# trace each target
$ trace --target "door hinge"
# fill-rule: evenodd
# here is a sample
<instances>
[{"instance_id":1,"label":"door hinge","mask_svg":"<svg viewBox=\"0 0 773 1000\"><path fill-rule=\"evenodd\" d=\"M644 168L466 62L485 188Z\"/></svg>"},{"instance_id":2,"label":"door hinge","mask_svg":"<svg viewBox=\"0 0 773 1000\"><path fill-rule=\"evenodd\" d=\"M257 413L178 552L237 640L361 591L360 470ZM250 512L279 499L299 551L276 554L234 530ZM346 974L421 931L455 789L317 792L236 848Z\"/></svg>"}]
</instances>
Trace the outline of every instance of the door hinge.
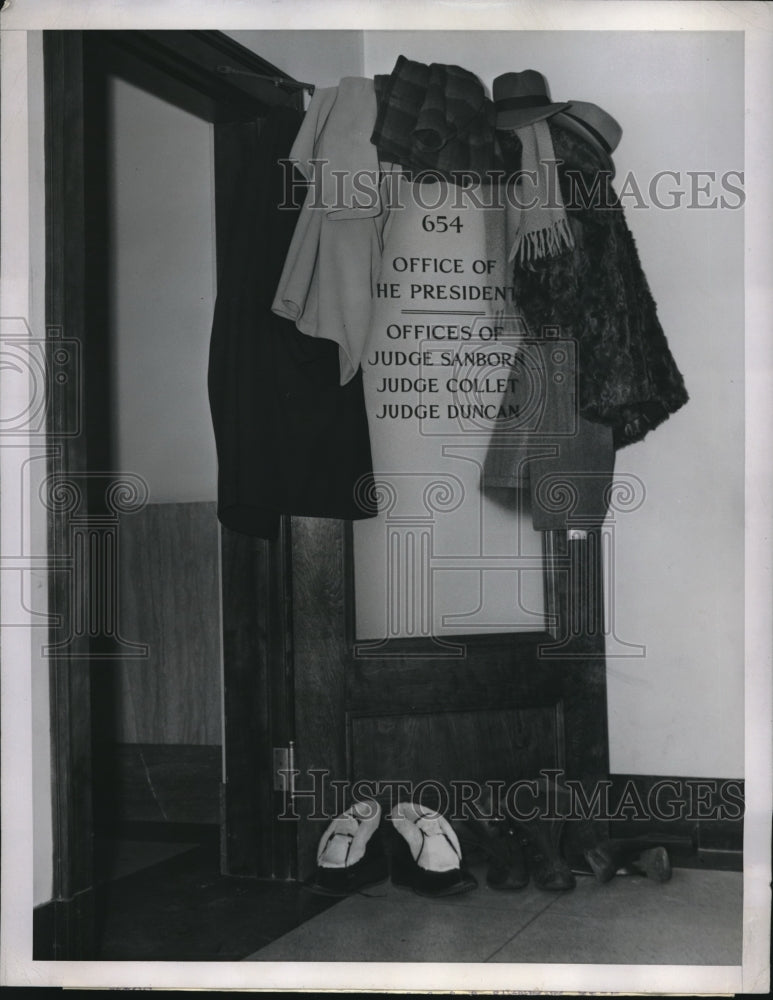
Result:
<instances>
[{"instance_id":1,"label":"door hinge","mask_svg":"<svg viewBox=\"0 0 773 1000\"><path fill-rule=\"evenodd\" d=\"M295 750L294 741L289 741L287 747L273 747L273 786L275 791L283 791L290 797L294 796L295 788Z\"/></svg>"}]
</instances>

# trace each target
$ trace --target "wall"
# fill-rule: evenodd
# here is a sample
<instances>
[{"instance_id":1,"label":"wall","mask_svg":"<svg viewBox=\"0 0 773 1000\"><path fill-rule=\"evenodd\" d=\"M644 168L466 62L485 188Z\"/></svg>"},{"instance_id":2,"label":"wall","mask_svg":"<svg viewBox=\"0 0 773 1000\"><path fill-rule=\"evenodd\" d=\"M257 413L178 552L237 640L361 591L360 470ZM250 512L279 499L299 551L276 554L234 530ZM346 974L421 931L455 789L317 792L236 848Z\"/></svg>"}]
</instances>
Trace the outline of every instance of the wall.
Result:
<instances>
[{"instance_id":1,"label":"wall","mask_svg":"<svg viewBox=\"0 0 773 1000\"><path fill-rule=\"evenodd\" d=\"M306 30L288 31L257 31L234 30L225 32L232 38L257 54L293 78L322 87L336 86L342 76L363 76L363 51L364 33L360 31L310 31Z\"/></svg>"},{"instance_id":2,"label":"wall","mask_svg":"<svg viewBox=\"0 0 773 1000\"><path fill-rule=\"evenodd\" d=\"M220 623L219 529L214 503L150 504L138 513L122 516L119 531L119 606L120 634L125 641L148 645L147 657L125 657L111 665L112 738L119 743L150 744L220 745L222 740L220 683L221 640Z\"/></svg>"},{"instance_id":3,"label":"wall","mask_svg":"<svg viewBox=\"0 0 773 1000\"><path fill-rule=\"evenodd\" d=\"M699 209L683 206L672 210L627 208L627 214L670 344L692 398L687 406L644 440L619 452L617 471L640 479L645 501L633 512L618 515L614 524L614 580L609 579L615 635L609 638L608 683L611 767L615 772L730 777L743 774L743 653L744 645L743 484L744 480L743 381L743 215L740 211ZM743 37L739 34L584 32L365 32L365 75L390 72L398 54L424 62L456 63L476 73L489 86L500 73L536 67L549 79L553 98L593 101L606 109L623 125L624 136L616 154L617 190L630 170L643 187L661 170L683 171L680 188L688 184L684 170L743 170ZM644 655L633 657L620 641L645 646Z\"/></svg>"},{"instance_id":4,"label":"wall","mask_svg":"<svg viewBox=\"0 0 773 1000\"><path fill-rule=\"evenodd\" d=\"M208 354L215 290L212 126L121 80L113 80L110 94L111 138L111 287L116 291L112 303L115 460L117 469L140 474L148 481L151 502L215 500L216 456L206 390Z\"/></svg>"}]
</instances>

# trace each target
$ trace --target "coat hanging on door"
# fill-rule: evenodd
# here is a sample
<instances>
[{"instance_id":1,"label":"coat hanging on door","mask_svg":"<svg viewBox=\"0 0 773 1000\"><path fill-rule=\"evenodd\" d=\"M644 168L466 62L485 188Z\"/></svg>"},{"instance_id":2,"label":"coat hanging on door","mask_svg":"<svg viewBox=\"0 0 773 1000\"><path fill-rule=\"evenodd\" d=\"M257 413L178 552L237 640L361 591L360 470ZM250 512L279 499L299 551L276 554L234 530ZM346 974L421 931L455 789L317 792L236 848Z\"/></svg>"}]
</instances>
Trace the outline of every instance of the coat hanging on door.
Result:
<instances>
[{"instance_id":1,"label":"coat hanging on door","mask_svg":"<svg viewBox=\"0 0 773 1000\"><path fill-rule=\"evenodd\" d=\"M218 517L225 526L262 539L276 537L281 514L358 519L375 513L355 499L355 483L372 473L369 437L360 373L343 387L339 383L338 346L333 342L304 336L292 322L272 313L271 304L298 215L298 209L278 209L285 196L285 174L279 160L287 157L303 115L288 108L275 108L262 122L239 125L244 166L233 199L228 241L220 272L209 356L209 396L218 457Z\"/></svg>"},{"instance_id":2,"label":"coat hanging on door","mask_svg":"<svg viewBox=\"0 0 773 1000\"><path fill-rule=\"evenodd\" d=\"M575 338L579 349L579 413L588 420L611 426L616 449L640 440L689 401L684 380L670 351L623 207L612 186L610 169L592 145L554 122L551 127L561 193L574 237L571 251L524 266L515 265L513 276L515 298L531 331L558 326L565 336ZM509 170L517 171L521 163L516 133L500 133L500 142Z\"/></svg>"}]
</instances>

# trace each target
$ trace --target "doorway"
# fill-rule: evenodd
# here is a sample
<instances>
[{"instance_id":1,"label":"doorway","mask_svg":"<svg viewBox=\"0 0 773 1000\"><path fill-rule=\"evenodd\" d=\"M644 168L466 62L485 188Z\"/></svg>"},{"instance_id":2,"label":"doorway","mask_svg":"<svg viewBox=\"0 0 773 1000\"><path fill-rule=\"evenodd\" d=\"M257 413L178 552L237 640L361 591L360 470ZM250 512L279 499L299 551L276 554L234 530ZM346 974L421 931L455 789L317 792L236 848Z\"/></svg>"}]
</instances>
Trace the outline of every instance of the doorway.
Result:
<instances>
[{"instance_id":1,"label":"doorway","mask_svg":"<svg viewBox=\"0 0 773 1000\"><path fill-rule=\"evenodd\" d=\"M216 467L204 381L214 296L214 225L211 183L212 125L117 76L107 75L104 138L106 160L108 395L110 408L103 425L109 441L104 488L128 493L115 516L115 604L117 659L93 664L91 680L96 881L108 879L218 832L222 739L222 681L218 531L215 507Z\"/></svg>"},{"instance_id":2,"label":"doorway","mask_svg":"<svg viewBox=\"0 0 773 1000\"><path fill-rule=\"evenodd\" d=\"M45 34L47 241L47 317L49 360L55 371L65 341L79 345L80 378L53 383L48 432L51 449L46 487L49 499L50 603L55 616L50 641L55 846L53 958L92 958L95 935L95 841L150 824L162 839L215 829L224 873L285 880L294 874L292 828L271 826L276 803L269 780L272 745L288 741L289 706L283 660L265 639L268 623L281 614L272 579L281 563L281 546L220 531L206 484L207 471L196 450L206 406L206 337L187 369L199 373L198 417L186 411L187 388L174 358L190 332L190 303L165 295L171 280L215 290L215 268L244 133L259 133L261 118L274 103L298 107L298 88L274 84L282 72L218 32L49 32ZM197 176L210 176L211 186L190 210L200 215L199 236L210 233L194 265L210 275L192 274L162 240L181 231L179 218L152 219L175 208L141 182L142 169L157 172L171 155L169 117L185 122L189 137L177 145L180 162L198 147ZM132 164L117 128L120 116L139 118L150 157ZM244 707L269 702L273 709L257 724ZM178 312L165 334L155 323L165 308ZM165 266L152 294L153 252ZM212 302L199 295L199 321ZM167 178L183 169L172 162ZM168 461L187 453L194 461Z\"/></svg>"}]
</instances>

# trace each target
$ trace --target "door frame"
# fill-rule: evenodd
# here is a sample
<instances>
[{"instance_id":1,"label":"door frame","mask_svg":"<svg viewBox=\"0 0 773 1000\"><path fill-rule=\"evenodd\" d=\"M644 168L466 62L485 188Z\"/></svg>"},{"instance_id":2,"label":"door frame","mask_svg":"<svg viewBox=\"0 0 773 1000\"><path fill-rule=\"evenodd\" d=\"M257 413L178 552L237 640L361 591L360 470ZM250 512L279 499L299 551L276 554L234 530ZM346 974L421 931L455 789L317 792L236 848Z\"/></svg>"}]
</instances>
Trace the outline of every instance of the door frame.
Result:
<instances>
[{"instance_id":1,"label":"door frame","mask_svg":"<svg viewBox=\"0 0 773 1000\"><path fill-rule=\"evenodd\" d=\"M237 164L223 154L228 130L217 126L258 119L274 104L302 108L301 92L288 75L218 31L48 31L44 33L46 244L46 318L48 371L55 374L68 344L81 356L80 378L49 378L47 416L47 493L50 632L49 636L53 831L53 953L39 958L91 959L95 937L94 904L91 672L100 662L111 657L110 646L77 628L77 613L91 614L88 576L74 570L73 524L95 535L104 517L111 465L106 380L96 377L110 362L107 329L107 275L105 261L107 175L102 137L106 121L106 85L109 76L118 76L215 125L215 210L227 201ZM276 792L263 793L271 747L292 735L292 670L286 645L287 519L283 519L279 541L270 543L221 530L226 774L221 796L221 859L223 872L261 877L290 878L294 873L293 827L273 823ZM250 740L238 739L244 726L243 705L265 698L270 710ZM216 243L225 237L220 226ZM239 72L224 73L223 65Z\"/></svg>"}]
</instances>

